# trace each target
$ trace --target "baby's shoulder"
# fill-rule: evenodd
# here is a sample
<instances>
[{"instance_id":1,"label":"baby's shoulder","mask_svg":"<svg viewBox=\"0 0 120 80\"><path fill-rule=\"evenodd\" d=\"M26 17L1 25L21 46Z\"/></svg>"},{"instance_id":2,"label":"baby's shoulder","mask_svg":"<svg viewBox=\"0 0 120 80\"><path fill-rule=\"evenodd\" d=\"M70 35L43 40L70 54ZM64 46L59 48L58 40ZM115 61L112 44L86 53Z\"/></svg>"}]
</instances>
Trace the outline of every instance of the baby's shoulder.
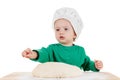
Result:
<instances>
[{"instance_id":1,"label":"baby's shoulder","mask_svg":"<svg viewBox=\"0 0 120 80\"><path fill-rule=\"evenodd\" d=\"M55 47L60 45L57 43L52 43L54 44L49 44L48 47Z\"/></svg>"},{"instance_id":2,"label":"baby's shoulder","mask_svg":"<svg viewBox=\"0 0 120 80\"><path fill-rule=\"evenodd\" d=\"M74 44L75 47L81 48L85 49L84 48L83 46Z\"/></svg>"},{"instance_id":3,"label":"baby's shoulder","mask_svg":"<svg viewBox=\"0 0 120 80\"><path fill-rule=\"evenodd\" d=\"M57 43L53 43L51 44L47 45L49 46L56 46L60 44Z\"/></svg>"}]
</instances>

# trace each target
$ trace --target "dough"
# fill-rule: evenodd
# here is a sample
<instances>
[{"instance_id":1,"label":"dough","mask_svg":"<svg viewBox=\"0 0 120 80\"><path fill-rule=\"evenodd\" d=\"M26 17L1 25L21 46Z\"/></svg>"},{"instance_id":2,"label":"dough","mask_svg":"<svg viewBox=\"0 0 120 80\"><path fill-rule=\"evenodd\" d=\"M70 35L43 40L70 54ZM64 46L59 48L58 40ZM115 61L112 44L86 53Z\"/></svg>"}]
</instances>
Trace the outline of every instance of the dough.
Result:
<instances>
[{"instance_id":1,"label":"dough","mask_svg":"<svg viewBox=\"0 0 120 80\"><path fill-rule=\"evenodd\" d=\"M34 77L43 78L58 78L73 77L77 77L81 75L82 73L82 72L79 67L71 65L65 63L57 62L48 62L40 64L39 64L33 69L32 74Z\"/></svg>"}]
</instances>

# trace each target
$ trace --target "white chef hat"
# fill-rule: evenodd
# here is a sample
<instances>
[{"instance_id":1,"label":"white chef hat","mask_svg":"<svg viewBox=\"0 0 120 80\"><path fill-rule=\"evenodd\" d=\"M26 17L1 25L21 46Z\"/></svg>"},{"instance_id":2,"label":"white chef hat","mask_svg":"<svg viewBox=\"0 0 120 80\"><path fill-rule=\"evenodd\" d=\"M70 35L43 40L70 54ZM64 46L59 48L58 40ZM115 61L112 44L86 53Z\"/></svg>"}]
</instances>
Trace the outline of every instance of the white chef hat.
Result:
<instances>
[{"instance_id":1,"label":"white chef hat","mask_svg":"<svg viewBox=\"0 0 120 80\"><path fill-rule=\"evenodd\" d=\"M69 21L70 21L70 22L72 25L75 32L77 36L77 38L78 38L80 34L83 27L83 24L79 15L75 9L71 8L70 8L65 7L61 8L57 10L56 11L53 17L53 25L54 27L54 22L59 19L63 18Z\"/></svg>"}]
</instances>

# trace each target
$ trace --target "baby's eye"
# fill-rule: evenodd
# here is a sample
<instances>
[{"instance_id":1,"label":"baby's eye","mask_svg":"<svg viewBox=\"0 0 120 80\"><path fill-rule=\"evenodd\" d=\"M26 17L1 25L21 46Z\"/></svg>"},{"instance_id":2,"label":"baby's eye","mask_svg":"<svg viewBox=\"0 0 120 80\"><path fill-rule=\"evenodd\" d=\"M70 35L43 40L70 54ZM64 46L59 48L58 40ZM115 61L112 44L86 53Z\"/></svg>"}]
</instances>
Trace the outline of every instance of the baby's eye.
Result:
<instances>
[{"instance_id":1,"label":"baby's eye","mask_svg":"<svg viewBox=\"0 0 120 80\"><path fill-rule=\"evenodd\" d=\"M56 29L56 31L60 31L60 29Z\"/></svg>"},{"instance_id":2,"label":"baby's eye","mask_svg":"<svg viewBox=\"0 0 120 80\"><path fill-rule=\"evenodd\" d=\"M65 31L69 29L67 28L64 29Z\"/></svg>"}]
</instances>

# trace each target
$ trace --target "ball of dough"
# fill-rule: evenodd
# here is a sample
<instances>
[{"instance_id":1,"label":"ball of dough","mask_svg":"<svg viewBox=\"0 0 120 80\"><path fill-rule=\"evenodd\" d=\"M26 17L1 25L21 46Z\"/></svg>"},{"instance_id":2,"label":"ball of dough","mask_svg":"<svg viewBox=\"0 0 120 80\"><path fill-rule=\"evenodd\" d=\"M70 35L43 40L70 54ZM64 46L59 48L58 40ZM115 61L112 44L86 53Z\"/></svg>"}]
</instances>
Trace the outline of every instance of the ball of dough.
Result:
<instances>
[{"instance_id":1,"label":"ball of dough","mask_svg":"<svg viewBox=\"0 0 120 80\"><path fill-rule=\"evenodd\" d=\"M73 77L77 77L81 75L82 73L82 72L79 67L71 65L65 63L57 62L48 62L40 64L39 64L33 69L32 74L34 77L43 78L58 78Z\"/></svg>"}]
</instances>

